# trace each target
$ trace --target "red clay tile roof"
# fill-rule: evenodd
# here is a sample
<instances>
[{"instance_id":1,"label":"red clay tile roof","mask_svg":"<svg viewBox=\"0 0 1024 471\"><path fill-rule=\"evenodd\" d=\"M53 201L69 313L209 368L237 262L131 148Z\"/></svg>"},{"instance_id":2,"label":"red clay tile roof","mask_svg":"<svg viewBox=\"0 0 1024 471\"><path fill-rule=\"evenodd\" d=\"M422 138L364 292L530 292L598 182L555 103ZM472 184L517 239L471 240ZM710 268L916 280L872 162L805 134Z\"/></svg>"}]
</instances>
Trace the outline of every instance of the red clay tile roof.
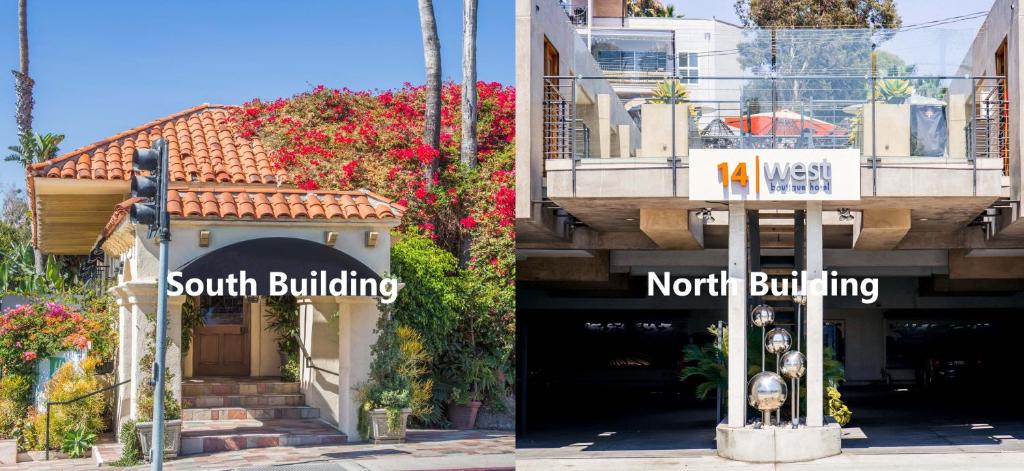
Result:
<instances>
[{"instance_id":1,"label":"red clay tile roof","mask_svg":"<svg viewBox=\"0 0 1024 471\"><path fill-rule=\"evenodd\" d=\"M382 220L400 218L405 208L370 192L358 191L330 192L326 191L312 192L295 189L249 189L245 187L204 189L181 187L169 189L168 198L168 210L171 215L192 218L243 219L323 219L356 220L377 219Z\"/></svg>"},{"instance_id":2,"label":"red clay tile roof","mask_svg":"<svg viewBox=\"0 0 1024 471\"><path fill-rule=\"evenodd\" d=\"M261 183L284 183L287 174L282 170L273 170L267 152L258 138L242 138L226 119L231 107L204 104L151 122L29 167L30 176L73 179L112 180L129 180L131 173L131 156L135 147L148 147L158 136L168 140L170 180L174 182L206 182L244 184Z\"/></svg>"}]
</instances>

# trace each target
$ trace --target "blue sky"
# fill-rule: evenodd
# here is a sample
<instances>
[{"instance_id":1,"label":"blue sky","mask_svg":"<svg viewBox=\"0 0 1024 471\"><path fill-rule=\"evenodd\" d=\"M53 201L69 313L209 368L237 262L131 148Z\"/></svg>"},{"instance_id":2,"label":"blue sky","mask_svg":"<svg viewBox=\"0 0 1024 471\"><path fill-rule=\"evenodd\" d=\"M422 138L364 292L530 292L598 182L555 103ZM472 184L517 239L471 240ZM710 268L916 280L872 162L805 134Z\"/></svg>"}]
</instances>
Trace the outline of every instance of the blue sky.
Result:
<instances>
[{"instance_id":1,"label":"blue sky","mask_svg":"<svg viewBox=\"0 0 1024 471\"><path fill-rule=\"evenodd\" d=\"M357 89L400 87L403 82L422 83L424 75L418 13L415 0L395 0L390 2L237 0L157 2L117 1L29 0L31 74L37 80L34 128L40 132L63 132L67 137L61 150L71 150L140 124L204 102L235 104L254 98L288 96L319 84ZM514 0L480 0L479 25L479 79L512 83L514 75ZM0 78L0 130L4 147L16 143L13 79L6 71L18 67L16 1L6 1L0 11ZM444 79L461 81L461 0L435 0L442 46ZM992 1L966 2L959 0L898 0L905 25L988 9ZM675 0L677 11L694 18L716 17L736 22L732 0L697 1ZM23 187L23 171L18 164L0 162L0 189L12 184ZM981 20L951 25L971 36Z\"/></svg>"},{"instance_id":2,"label":"blue sky","mask_svg":"<svg viewBox=\"0 0 1024 471\"><path fill-rule=\"evenodd\" d=\"M34 125L36 132L59 132L67 135L61 151L71 150L149 121L203 103L237 104L256 97L269 98L292 95L318 84L359 89L400 87L404 82L424 83L424 72L418 12L415 0L395 0L391 2L242 0L151 2L125 1L29 0L30 74L36 79ZM483 0L479 2L478 51L479 80L514 82L514 2L510 0ZM8 70L18 68L17 1L4 1L0 7L0 122L3 148L16 143L13 80ZM434 0L441 41L444 79L461 82L461 0ZM23 187L23 169L16 163L0 162L0 189L12 184Z\"/></svg>"}]
</instances>

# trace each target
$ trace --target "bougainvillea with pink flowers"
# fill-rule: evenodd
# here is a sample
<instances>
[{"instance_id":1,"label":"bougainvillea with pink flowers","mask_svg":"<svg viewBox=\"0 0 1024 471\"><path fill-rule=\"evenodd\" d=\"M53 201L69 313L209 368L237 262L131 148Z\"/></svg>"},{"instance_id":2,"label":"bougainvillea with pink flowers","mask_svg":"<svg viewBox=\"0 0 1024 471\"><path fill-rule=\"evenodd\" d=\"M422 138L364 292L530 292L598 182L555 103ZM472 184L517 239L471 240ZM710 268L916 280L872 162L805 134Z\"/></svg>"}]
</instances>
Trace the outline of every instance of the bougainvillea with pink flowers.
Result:
<instances>
[{"instance_id":1,"label":"bougainvillea with pink flowers","mask_svg":"<svg viewBox=\"0 0 1024 471\"><path fill-rule=\"evenodd\" d=\"M254 100L241 106L232 118L246 137L258 136L270 151L274 167L285 170L297 187L309 190L337 190L368 189L407 207L401 230L428 235L437 245L464 260L465 279L471 281L474 300L468 311L474 344L482 339L511 366L514 334L514 137L515 89L496 83L479 82L478 166L466 166L460 161L459 150L461 140L460 85L451 83L443 85L440 149L425 145L424 130L425 88L408 84L396 90L374 91L335 90L319 86L306 93L271 101ZM428 179L425 167L436 162L438 171Z\"/></svg>"},{"instance_id":2,"label":"bougainvillea with pink flowers","mask_svg":"<svg viewBox=\"0 0 1024 471\"><path fill-rule=\"evenodd\" d=\"M20 305L4 311L0 317L0 373L32 374L35 369L35 361L70 349L85 349L90 346L92 337L108 329L99 322L84 316L76 310L58 303L47 302L34 304Z\"/></svg>"}]
</instances>

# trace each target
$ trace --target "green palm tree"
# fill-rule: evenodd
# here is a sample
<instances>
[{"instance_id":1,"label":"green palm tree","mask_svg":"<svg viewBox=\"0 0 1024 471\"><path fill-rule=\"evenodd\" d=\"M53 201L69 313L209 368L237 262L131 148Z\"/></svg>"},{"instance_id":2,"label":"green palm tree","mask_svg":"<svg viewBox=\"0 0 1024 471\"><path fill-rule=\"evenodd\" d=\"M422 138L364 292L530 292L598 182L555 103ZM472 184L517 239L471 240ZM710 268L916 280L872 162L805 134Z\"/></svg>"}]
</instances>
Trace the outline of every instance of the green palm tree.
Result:
<instances>
[{"instance_id":1,"label":"green palm tree","mask_svg":"<svg viewBox=\"0 0 1024 471\"><path fill-rule=\"evenodd\" d=\"M41 162L55 157L59 152L59 146L66 137L62 134L55 134L51 133L41 134L35 133L30 135L20 135L19 140L19 145L9 146L8 150L12 153L5 157L5 161L15 161L20 162L23 166L27 166L33 163Z\"/></svg>"}]
</instances>

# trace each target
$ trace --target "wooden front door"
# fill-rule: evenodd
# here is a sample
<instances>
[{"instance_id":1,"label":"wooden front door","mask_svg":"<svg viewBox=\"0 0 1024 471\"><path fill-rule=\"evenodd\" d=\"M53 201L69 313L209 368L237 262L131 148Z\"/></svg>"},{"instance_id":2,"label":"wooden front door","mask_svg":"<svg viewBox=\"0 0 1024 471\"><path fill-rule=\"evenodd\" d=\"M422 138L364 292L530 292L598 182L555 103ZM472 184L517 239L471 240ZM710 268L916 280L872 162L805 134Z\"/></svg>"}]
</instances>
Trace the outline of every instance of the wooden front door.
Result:
<instances>
[{"instance_id":1,"label":"wooden front door","mask_svg":"<svg viewBox=\"0 0 1024 471\"><path fill-rule=\"evenodd\" d=\"M199 303L200 315L203 321L203 325L196 327L193 334L193 367L195 376L250 376L250 344L249 331L250 319L249 304L243 297L212 297L202 296Z\"/></svg>"}]
</instances>

